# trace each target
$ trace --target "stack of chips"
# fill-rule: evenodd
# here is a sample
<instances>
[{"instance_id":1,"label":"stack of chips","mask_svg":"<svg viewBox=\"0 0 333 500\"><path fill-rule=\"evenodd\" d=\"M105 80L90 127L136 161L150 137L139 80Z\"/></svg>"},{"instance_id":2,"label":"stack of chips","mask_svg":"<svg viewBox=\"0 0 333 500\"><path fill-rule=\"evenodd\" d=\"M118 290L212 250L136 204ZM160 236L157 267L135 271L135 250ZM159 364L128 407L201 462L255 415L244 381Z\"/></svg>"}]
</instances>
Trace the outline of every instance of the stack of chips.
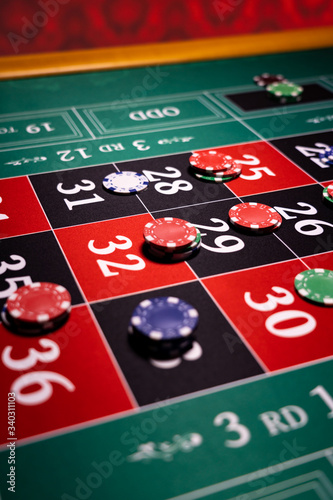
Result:
<instances>
[{"instance_id":1,"label":"stack of chips","mask_svg":"<svg viewBox=\"0 0 333 500\"><path fill-rule=\"evenodd\" d=\"M236 163L234 159L229 155L217 150L207 150L203 151L194 152L190 158L189 161L193 175L198 179L209 182L226 182L234 179L240 175L242 170L242 167Z\"/></svg>"},{"instance_id":2,"label":"stack of chips","mask_svg":"<svg viewBox=\"0 0 333 500\"><path fill-rule=\"evenodd\" d=\"M301 100L304 89L300 86L294 83L287 80L284 76L280 74L276 75L267 73L263 73L262 75L256 76L253 79L256 84L261 87L265 87L267 92L269 96L277 101L282 104L297 102Z\"/></svg>"},{"instance_id":3,"label":"stack of chips","mask_svg":"<svg viewBox=\"0 0 333 500\"><path fill-rule=\"evenodd\" d=\"M145 225L143 234L146 244L147 251L150 257L165 262L177 262L185 260L197 254L201 245L201 234L193 225L186 221L181 219L169 217L165 217L150 222Z\"/></svg>"},{"instance_id":4,"label":"stack of chips","mask_svg":"<svg viewBox=\"0 0 333 500\"><path fill-rule=\"evenodd\" d=\"M242 203L234 206L230 209L228 214L231 222L236 228L252 234L262 235L267 234L279 228L282 223L282 217L275 209L266 205L254 202L250 202L246 203Z\"/></svg>"},{"instance_id":5,"label":"stack of chips","mask_svg":"<svg viewBox=\"0 0 333 500\"><path fill-rule=\"evenodd\" d=\"M7 299L6 303L1 313L1 318L5 326L13 332L18 334L35 336L44 334L55 330L63 325L69 317L71 306L71 297L69 293L63 286L51 283L43 282L37 282L21 287Z\"/></svg>"},{"instance_id":6,"label":"stack of chips","mask_svg":"<svg viewBox=\"0 0 333 500\"><path fill-rule=\"evenodd\" d=\"M176 297L169 296L149 299L140 302L133 312L128 329L130 345L138 352L145 357L151 357L157 359L170 359L178 357L192 348L194 337L194 331L198 324L199 317L198 312L193 306L182 300Z\"/></svg>"}]
</instances>

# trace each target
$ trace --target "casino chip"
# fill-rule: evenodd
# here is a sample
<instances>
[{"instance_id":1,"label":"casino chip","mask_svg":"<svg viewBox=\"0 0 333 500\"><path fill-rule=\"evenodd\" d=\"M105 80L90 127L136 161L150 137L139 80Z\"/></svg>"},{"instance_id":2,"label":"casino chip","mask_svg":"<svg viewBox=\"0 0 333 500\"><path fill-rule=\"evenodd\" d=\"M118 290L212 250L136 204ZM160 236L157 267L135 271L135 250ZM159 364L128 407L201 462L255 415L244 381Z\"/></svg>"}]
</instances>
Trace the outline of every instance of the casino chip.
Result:
<instances>
[{"instance_id":1,"label":"casino chip","mask_svg":"<svg viewBox=\"0 0 333 500\"><path fill-rule=\"evenodd\" d=\"M8 328L16 333L27 335L41 335L47 332L55 330L64 324L68 320L71 307L71 298L69 293L63 286L51 283L41 282L37 282L20 288L8 298L1 314L2 319L4 323Z\"/></svg>"},{"instance_id":2,"label":"casino chip","mask_svg":"<svg viewBox=\"0 0 333 500\"><path fill-rule=\"evenodd\" d=\"M176 357L182 352L186 351L192 347L193 333L198 324L199 315L197 310L193 306L182 300L176 297L168 296L170 297L159 297L145 300L139 303L134 310L130 320L129 331L130 340L134 348L138 349L150 355L166 359Z\"/></svg>"},{"instance_id":3,"label":"casino chip","mask_svg":"<svg viewBox=\"0 0 333 500\"><path fill-rule=\"evenodd\" d=\"M333 146L329 146L331 147L326 148L324 153L319 153L319 157L322 163L326 164L324 165L328 165L332 166L333 164Z\"/></svg>"},{"instance_id":4,"label":"casino chip","mask_svg":"<svg viewBox=\"0 0 333 500\"><path fill-rule=\"evenodd\" d=\"M333 184L330 184L328 187L324 188L322 196L323 196L323 201L331 208L333 208Z\"/></svg>"},{"instance_id":5,"label":"casino chip","mask_svg":"<svg viewBox=\"0 0 333 500\"><path fill-rule=\"evenodd\" d=\"M227 177L211 176L206 176L198 174L194 173L196 174L194 174L197 179L208 182L222 183L227 182L234 179L236 177L230 177L232 176Z\"/></svg>"},{"instance_id":6,"label":"casino chip","mask_svg":"<svg viewBox=\"0 0 333 500\"><path fill-rule=\"evenodd\" d=\"M306 299L313 303L329 306L333 306L333 271L325 269L318 268L304 271L300 273L295 277L294 284L296 290L301 297Z\"/></svg>"},{"instance_id":7,"label":"casino chip","mask_svg":"<svg viewBox=\"0 0 333 500\"><path fill-rule=\"evenodd\" d=\"M235 166L235 162L233 158L229 155L219 152L215 150L209 150L207 151L201 151L193 153L189 160L190 164L193 168L193 169L199 173L207 175L211 173L224 172Z\"/></svg>"},{"instance_id":8,"label":"casino chip","mask_svg":"<svg viewBox=\"0 0 333 500\"><path fill-rule=\"evenodd\" d=\"M181 219L169 217L157 219L154 221L150 222L145 225L143 234L146 242L150 245L167 250L169 249L172 251L178 249L186 248L189 245L197 238L197 230L193 225L186 221Z\"/></svg>"},{"instance_id":9,"label":"casino chip","mask_svg":"<svg viewBox=\"0 0 333 500\"><path fill-rule=\"evenodd\" d=\"M275 75L267 73L263 73L263 74L254 77L253 79L256 84L261 87L266 87L271 84L274 83L281 82L285 82L287 81L282 74Z\"/></svg>"},{"instance_id":10,"label":"casino chip","mask_svg":"<svg viewBox=\"0 0 333 500\"><path fill-rule=\"evenodd\" d=\"M8 298L6 304L8 314L14 320L24 323L45 323L56 319L66 313L69 313L71 308L71 298L69 292L63 286L51 283L43 282L37 282L21 287Z\"/></svg>"},{"instance_id":11,"label":"casino chip","mask_svg":"<svg viewBox=\"0 0 333 500\"><path fill-rule=\"evenodd\" d=\"M247 203L243 203L233 206L229 211L229 217L232 224L239 228L249 230L252 232L262 234L278 228L282 224L282 219L279 213L273 208L266 205L254 202L249 202Z\"/></svg>"},{"instance_id":12,"label":"casino chip","mask_svg":"<svg viewBox=\"0 0 333 500\"><path fill-rule=\"evenodd\" d=\"M6 306L4 306L1 312L1 319L3 323L11 332L22 335L27 336L38 336L46 334L56 330L66 323L69 317L69 313L65 313L54 320L43 323L26 323L24 326L24 323L19 323L13 320L8 313Z\"/></svg>"},{"instance_id":13,"label":"casino chip","mask_svg":"<svg viewBox=\"0 0 333 500\"><path fill-rule=\"evenodd\" d=\"M128 171L122 172L115 172L110 174L104 178L103 182L103 186L105 189L114 193L123 194L129 194L138 193L143 191L148 188L149 182L147 178L142 174L134 172Z\"/></svg>"},{"instance_id":14,"label":"casino chip","mask_svg":"<svg viewBox=\"0 0 333 500\"><path fill-rule=\"evenodd\" d=\"M209 174L211 175L203 175L195 172L194 174L196 178L208 181L215 182L225 182L229 180L233 180L234 179L240 175L242 171L242 167L236 164L234 164L231 168L224 172L214 173Z\"/></svg>"},{"instance_id":15,"label":"casino chip","mask_svg":"<svg viewBox=\"0 0 333 500\"><path fill-rule=\"evenodd\" d=\"M291 82L277 82L267 86L266 89L269 95L277 100L282 104L296 102L300 101L303 93L304 88L300 86Z\"/></svg>"},{"instance_id":16,"label":"casino chip","mask_svg":"<svg viewBox=\"0 0 333 500\"><path fill-rule=\"evenodd\" d=\"M218 183L225 182L235 179L242 171L242 167L236 163L234 159L229 155L213 150L206 150L208 151L194 152L190 158L190 163L193 175L199 180Z\"/></svg>"},{"instance_id":17,"label":"casino chip","mask_svg":"<svg viewBox=\"0 0 333 500\"><path fill-rule=\"evenodd\" d=\"M183 261L194 256L199 252L201 245L201 235L198 231L198 235L193 243L184 249L180 250L176 250L172 252L163 250L153 246L152 245L148 246L148 253L154 258L159 260L163 262L178 262Z\"/></svg>"}]
</instances>

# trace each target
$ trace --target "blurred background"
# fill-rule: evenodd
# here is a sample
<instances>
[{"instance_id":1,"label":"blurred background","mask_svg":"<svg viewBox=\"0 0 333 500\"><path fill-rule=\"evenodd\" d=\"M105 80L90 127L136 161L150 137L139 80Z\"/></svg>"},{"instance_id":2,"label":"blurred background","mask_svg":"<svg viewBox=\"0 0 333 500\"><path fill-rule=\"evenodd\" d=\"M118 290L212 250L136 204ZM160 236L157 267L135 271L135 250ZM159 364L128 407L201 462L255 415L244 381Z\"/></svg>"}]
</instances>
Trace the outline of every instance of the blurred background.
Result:
<instances>
[{"instance_id":1,"label":"blurred background","mask_svg":"<svg viewBox=\"0 0 333 500\"><path fill-rule=\"evenodd\" d=\"M0 55L9 55L108 47L180 40L287 30L333 25L333 0L164 0L160 2L153 0L2 0L0 7Z\"/></svg>"}]
</instances>

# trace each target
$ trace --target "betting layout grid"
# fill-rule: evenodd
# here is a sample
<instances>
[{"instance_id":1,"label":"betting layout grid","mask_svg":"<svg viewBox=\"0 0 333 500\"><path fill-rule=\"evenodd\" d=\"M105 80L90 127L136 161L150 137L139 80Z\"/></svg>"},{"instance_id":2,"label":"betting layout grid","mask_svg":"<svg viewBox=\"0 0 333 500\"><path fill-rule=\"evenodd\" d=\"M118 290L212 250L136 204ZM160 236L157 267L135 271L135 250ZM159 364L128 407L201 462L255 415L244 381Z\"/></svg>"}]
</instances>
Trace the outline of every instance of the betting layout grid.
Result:
<instances>
[{"instance_id":1,"label":"betting layout grid","mask_svg":"<svg viewBox=\"0 0 333 500\"><path fill-rule=\"evenodd\" d=\"M327 147L333 143L332 132L311 135L222 147L218 151L235 159L243 173L228 183L206 182L194 175L190 160L194 152L127 162L1 180L3 193L2 209L11 222L2 240L3 262L3 277L8 287L1 298L3 306L9 290L28 281L60 282L71 293L73 307L70 318L62 328L44 338L15 336L1 326L3 347L7 349L3 367L8 384L24 388L27 380L25 371L35 373L35 382L45 368L53 370L54 392L36 391L35 402L17 407L21 438L123 411L161 399L166 399L332 355L332 344L327 327L330 311L301 299L294 289L294 277L308 268L333 268L332 233L332 208L322 201L323 189L332 183L332 169L315 161L327 153ZM126 334L131 315L137 305L147 298L154 300L161 296L176 296L192 305L200 313L196 334L197 348L192 356L181 355L169 365L140 357L129 345ZM160 217L175 217L190 222L200 231L202 240L200 252L185 262L167 264L144 253L143 227ZM233 205L249 202L261 203L275 208L283 220L277 233L264 235L240 233L227 217ZM102 182L105 177L119 171L135 171L149 179L149 187L137 195L120 198L105 192ZM15 362L8 347L15 348L15 357L25 356L28 349L34 348L33 354L22 363ZM67 401L74 410L64 416L59 410ZM74 369L73 360L85 365L84 371ZM31 415L38 411L38 431ZM87 394L95 404L85 405ZM76 203L85 199L98 200L91 203ZM315 340L320 333L321 343Z\"/></svg>"}]
</instances>

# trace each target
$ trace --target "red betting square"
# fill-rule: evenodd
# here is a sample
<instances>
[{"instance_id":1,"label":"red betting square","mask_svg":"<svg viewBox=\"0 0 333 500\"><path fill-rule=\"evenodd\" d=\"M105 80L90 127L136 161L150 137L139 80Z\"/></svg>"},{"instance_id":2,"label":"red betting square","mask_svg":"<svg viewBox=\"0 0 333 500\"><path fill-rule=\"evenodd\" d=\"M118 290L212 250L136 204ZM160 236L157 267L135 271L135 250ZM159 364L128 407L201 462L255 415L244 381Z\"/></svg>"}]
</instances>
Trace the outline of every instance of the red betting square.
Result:
<instances>
[{"instance_id":1,"label":"red betting square","mask_svg":"<svg viewBox=\"0 0 333 500\"><path fill-rule=\"evenodd\" d=\"M297 274L307 268L299 259L291 261L223 275L203 280L205 285L217 301L227 316L239 331L242 337L263 362L269 370L275 370L326 357L333 354L333 339L329 325L332 320L332 308L312 304L299 296L294 288L294 279ZM311 267L326 267L333 270L333 252L324 256L313 257L303 260ZM232 350L232 343L228 346Z\"/></svg>"},{"instance_id":2,"label":"red betting square","mask_svg":"<svg viewBox=\"0 0 333 500\"><path fill-rule=\"evenodd\" d=\"M0 180L0 237L3 238L38 232L51 229L38 200L30 184L29 180L25 177L19 177L17 178Z\"/></svg>"},{"instance_id":3,"label":"red betting square","mask_svg":"<svg viewBox=\"0 0 333 500\"><path fill-rule=\"evenodd\" d=\"M141 215L61 229L54 231L88 301L93 301L156 288L193 280L195 276L186 263L163 264L148 259L143 252L143 229L146 223L153 219L149 214Z\"/></svg>"},{"instance_id":4,"label":"red betting square","mask_svg":"<svg viewBox=\"0 0 333 500\"><path fill-rule=\"evenodd\" d=\"M215 149L224 153L232 156L242 168L242 172L239 177L226 184L237 196L243 196L278 190L286 188L297 187L305 185L313 184L314 180L287 158L266 142L261 141L259 142L249 143L231 146L227 146Z\"/></svg>"},{"instance_id":5,"label":"red betting square","mask_svg":"<svg viewBox=\"0 0 333 500\"><path fill-rule=\"evenodd\" d=\"M1 365L2 392L1 396L2 414L6 414L8 392L15 392L16 419L15 436L19 439L117 413L133 408L134 404L131 400L131 395L127 393L117 366L113 363L109 349L97 330L87 306L74 307L67 322L60 330L42 337L29 337L13 334L0 325L0 338L2 358ZM1 442L5 441L8 435L6 421L2 418Z\"/></svg>"}]
</instances>

